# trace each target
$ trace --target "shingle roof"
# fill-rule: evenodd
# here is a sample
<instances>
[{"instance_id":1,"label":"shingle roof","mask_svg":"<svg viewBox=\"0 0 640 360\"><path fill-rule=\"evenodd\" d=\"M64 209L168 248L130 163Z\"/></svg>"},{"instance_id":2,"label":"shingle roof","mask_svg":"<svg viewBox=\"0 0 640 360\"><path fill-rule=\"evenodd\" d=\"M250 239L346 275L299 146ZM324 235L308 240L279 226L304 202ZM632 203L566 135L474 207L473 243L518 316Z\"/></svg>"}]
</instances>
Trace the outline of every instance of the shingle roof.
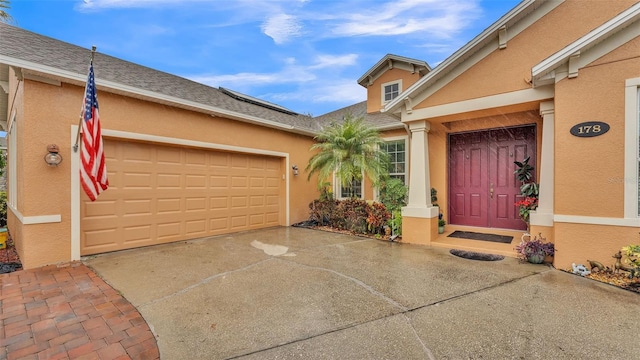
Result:
<instances>
[{"instance_id":1,"label":"shingle roof","mask_svg":"<svg viewBox=\"0 0 640 360\"><path fill-rule=\"evenodd\" d=\"M305 115L287 113L232 97L219 89L174 75L96 52L94 59L96 82L99 87L102 80L185 100L291 126L307 134L314 134L332 121L341 121L347 113L357 117L363 116L367 123L382 129L401 125L398 119L390 115L377 112L367 114L365 101L313 118ZM76 74L83 79L86 75L90 53L87 49L22 29L0 22L0 64L8 59L15 59L57 69Z\"/></svg>"},{"instance_id":2,"label":"shingle roof","mask_svg":"<svg viewBox=\"0 0 640 360\"><path fill-rule=\"evenodd\" d=\"M305 115L291 115L261 106L232 98L218 89L177 76L126 61L97 52L94 61L97 85L100 86L100 81L104 80L181 99L219 108L291 126L306 133L315 133L319 128L316 121ZM62 70L86 76L89 59L90 50L41 35L0 22L0 64L3 58L16 59Z\"/></svg>"},{"instance_id":3,"label":"shingle roof","mask_svg":"<svg viewBox=\"0 0 640 360\"><path fill-rule=\"evenodd\" d=\"M366 100L328 113L314 118L320 126L324 127L331 123L332 121L341 122L345 116L350 115L356 118L360 117L364 117L366 123L374 127L381 129L395 128L403 126L398 118L384 113L377 112L371 113L367 113L367 107Z\"/></svg>"}]
</instances>

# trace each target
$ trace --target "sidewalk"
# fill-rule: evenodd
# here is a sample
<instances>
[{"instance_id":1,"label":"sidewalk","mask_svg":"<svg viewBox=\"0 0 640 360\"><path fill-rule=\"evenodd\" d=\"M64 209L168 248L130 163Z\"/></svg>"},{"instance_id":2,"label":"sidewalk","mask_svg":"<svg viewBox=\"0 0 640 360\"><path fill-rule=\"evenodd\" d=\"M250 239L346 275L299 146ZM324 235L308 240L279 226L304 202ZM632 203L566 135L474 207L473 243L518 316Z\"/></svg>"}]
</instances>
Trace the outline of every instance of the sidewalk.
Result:
<instances>
[{"instance_id":1,"label":"sidewalk","mask_svg":"<svg viewBox=\"0 0 640 360\"><path fill-rule=\"evenodd\" d=\"M87 267L79 262L59 267L52 266L0 275L0 359L159 359L159 353L155 338L145 321L133 306Z\"/></svg>"}]
</instances>

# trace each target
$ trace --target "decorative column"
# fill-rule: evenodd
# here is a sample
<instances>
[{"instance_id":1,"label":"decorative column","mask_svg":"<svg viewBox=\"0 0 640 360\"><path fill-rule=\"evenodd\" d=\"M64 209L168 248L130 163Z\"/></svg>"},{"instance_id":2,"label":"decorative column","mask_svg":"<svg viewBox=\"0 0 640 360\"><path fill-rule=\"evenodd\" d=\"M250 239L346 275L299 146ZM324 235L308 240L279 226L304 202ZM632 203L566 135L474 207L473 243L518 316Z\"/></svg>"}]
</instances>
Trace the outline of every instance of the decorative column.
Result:
<instances>
[{"instance_id":1,"label":"decorative column","mask_svg":"<svg viewBox=\"0 0 640 360\"><path fill-rule=\"evenodd\" d=\"M553 218L554 214L554 101L547 101L540 104L540 115L543 117L542 134L541 159L539 169L539 193L538 208L530 213L530 224L534 226L543 226L552 227L554 224Z\"/></svg>"},{"instance_id":2,"label":"decorative column","mask_svg":"<svg viewBox=\"0 0 640 360\"><path fill-rule=\"evenodd\" d=\"M428 133L430 129L430 123L424 120L409 123L409 129L411 133L410 150L410 163L409 192L408 205L402 209L403 223L402 227L403 235L403 242L427 244L431 242L437 235L438 207L434 207L431 203L430 184L429 150L428 145Z\"/></svg>"}]
</instances>

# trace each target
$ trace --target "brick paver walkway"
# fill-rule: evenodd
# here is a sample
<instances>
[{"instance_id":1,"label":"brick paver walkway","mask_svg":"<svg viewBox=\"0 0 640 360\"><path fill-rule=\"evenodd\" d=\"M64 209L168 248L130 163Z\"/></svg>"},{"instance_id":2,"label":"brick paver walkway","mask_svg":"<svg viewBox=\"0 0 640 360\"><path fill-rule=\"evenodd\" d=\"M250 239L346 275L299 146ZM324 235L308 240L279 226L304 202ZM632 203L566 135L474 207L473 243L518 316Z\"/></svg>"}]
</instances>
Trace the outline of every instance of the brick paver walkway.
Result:
<instances>
[{"instance_id":1,"label":"brick paver walkway","mask_svg":"<svg viewBox=\"0 0 640 360\"><path fill-rule=\"evenodd\" d=\"M159 359L159 353L156 341L146 322L131 304L87 267L79 262L62 266L52 266L0 275L0 359Z\"/></svg>"}]
</instances>

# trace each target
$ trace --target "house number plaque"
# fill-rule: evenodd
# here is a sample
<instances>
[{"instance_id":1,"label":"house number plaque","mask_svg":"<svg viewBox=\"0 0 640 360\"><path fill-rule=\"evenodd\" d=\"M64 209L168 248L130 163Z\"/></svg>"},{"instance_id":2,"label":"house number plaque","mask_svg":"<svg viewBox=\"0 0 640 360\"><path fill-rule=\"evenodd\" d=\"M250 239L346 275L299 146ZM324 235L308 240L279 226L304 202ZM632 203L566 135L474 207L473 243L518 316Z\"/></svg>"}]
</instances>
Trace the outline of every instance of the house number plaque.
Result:
<instances>
[{"instance_id":1,"label":"house number plaque","mask_svg":"<svg viewBox=\"0 0 640 360\"><path fill-rule=\"evenodd\" d=\"M593 137L601 135L607 132L610 128L609 124L603 122L595 121L591 121L589 122L585 122L574 125L570 130L571 134L578 137Z\"/></svg>"}]
</instances>

